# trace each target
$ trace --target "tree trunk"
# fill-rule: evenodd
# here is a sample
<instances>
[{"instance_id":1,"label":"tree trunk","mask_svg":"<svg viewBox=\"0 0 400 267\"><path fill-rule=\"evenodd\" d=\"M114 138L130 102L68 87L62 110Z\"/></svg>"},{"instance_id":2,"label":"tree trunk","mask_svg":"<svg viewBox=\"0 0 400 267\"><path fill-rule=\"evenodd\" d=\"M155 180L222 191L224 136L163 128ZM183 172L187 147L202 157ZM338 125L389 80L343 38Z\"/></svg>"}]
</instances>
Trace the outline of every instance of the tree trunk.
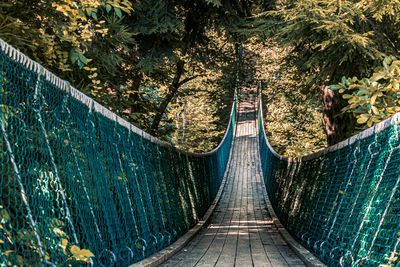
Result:
<instances>
[{"instance_id":1,"label":"tree trunk","mask_svg":"<svg viewBox=\"0 0 400 267\"><path fill-rule=\"evenodd\" d=\"M328 86L324 85L321 89L321 95L323 106L323 119L325 124L325 128L327 137L327 142L329 146L333 145L348 138L354 131L354 128L356 124L355 118L350 114L341 114L341 110L348 104L346 100L342 98L340 94L336 91L330 90Z\"/></svg>"},{"instance_id":2,"label":"tree trunk","mask_svg":"<svg viewBox=\"0 0 400 267\"><path fill-rule=\"evenodd\" d=\"M130 104L131 113L135 113L140 111L141 109L140 105L138 105L139 99L140 101L139 92L139 88L141 84L142 80L142 75L135 75L133 78L133 83L131 88L130 89L132 92L128 95L131 106Z\"/></svg>"},{"instance_id":3,"label":"tree trunk","mask_svg":"<svg viewBox=\"0 0 400 267\"><path fill-rule=\"evenodd\" d=\"M171 84L168 89L168 93L167 94L161 103L157 112L154 117L154 119L150 128L150 134L155 135L156 135L157 131L158 128L162 118L168 105L175 95L181 85L180 80L184 70L184 61L180 60L179 60L176 65L176 72L173 80Z\"/></svg>"},{"instance_id":4,"label":"tree trunk","mask_svg":"<svg viewBox=\"0 0 400 267\"><path fill-rule=\"evenodd\" d=\"M340 110L338 110L338 97L339 97L335 91L329 89L329 86L325 85L321 87L321 93L323 108L323 119L325 123L325 127L327 138L327 142L329 146L333 145L341 140L341 135L340 130L337 119L335 116Z\"/></svg>"}]
</instances>

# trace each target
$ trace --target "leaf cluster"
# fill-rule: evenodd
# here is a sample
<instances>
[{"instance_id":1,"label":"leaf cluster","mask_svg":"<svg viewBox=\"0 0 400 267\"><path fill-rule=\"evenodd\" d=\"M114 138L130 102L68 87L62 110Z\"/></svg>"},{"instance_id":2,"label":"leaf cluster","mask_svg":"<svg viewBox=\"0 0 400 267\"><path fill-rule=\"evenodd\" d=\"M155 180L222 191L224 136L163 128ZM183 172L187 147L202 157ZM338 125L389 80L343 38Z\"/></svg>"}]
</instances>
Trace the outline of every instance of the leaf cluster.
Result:
<instances>
[{"instance_id":1,"label":"leaf cluster","mask_svg":"<svg viewBox=\"0 0 400 267\"><path fill-rule=\"evenodd\" d=\"M267 13L277 21L277 39L283 44L294 48L290 58L295 64L299 72L312 74L309 84L317 84L321 85L327 82L338 82L342 76L366 76L371 74L372 69L378 65L385 55L396 55L400 48L398 40L400 29L398 21L392 14L391 8L395 6L398 8L398 4L393 4L393 1L358 1L342 0L338 1L322 0L315 1L311 0L291 1L283 1L281 9Z\"/></svg>"},{"instance_id":2,"label":"leaf cluster","mask_svg":"<svg viewBox=\"0 0 400 267\"><path fill-rule=\"evenodd\" d=\"M342 110L343 113L350 113L357 119L357 123L361 125L356 129L359 130L367 128L365 127L370 127L376 123L382 121L400 111L400 61L394 57L388 57L383 60L383 65L375 69L373 74L368 78L359 79L355 77L350 79L342 78L342 82L339 84L330 86L330 89L337 90L341 93L343 98L347 100L348 104Z\"/></svg>"},{"instance_id":3,"label":"leaf cluster","mask_svg":"<svg viewBox=\"0 0 400 267\"><path fill-rule=\"evenodd\" d=\"M28 264L35 265L42 257L35 233L32 227L26 227L25 224L19 224L16 217L12 217L12 213L4 206L0 205L0 231L3 235L0 239L0 244L6 247L14 247L18 250L2 250L0 253L8 266L19 266ZM68 263L73 264L91 263L92 259L95 255L88 249L82 249L70 242L71 238L61 229L65 228L65 224L56 218L46 217L41 222L37 222L36 227L40 236L47 236L47 238L56 241L56 243L50 242L46 242L45 238L40 239L42 246L45 259L50 261L50 256L56 253L63 256L53 263L60 265Z\"/></svg>"},{"instance_id":4,"label":"leaf cluster","mask_svg":"<svg viewBox=\"0 0 400 267\"><path fill-rule=\"evenodd\" d=\"M278 43L271 39L265 39L261 42L255 38L251 38L246 46L246 54L250 54L247 60L252 58L256 59L255 64L255 73L252 74L247 71L246 76L253 75L258 80L262 80L262 89L264 105L264 122L269 141L276 151L281 154L287 156L294 156L305 155L326 147L325 134L320 99L318 95L311 94L309 91L304 89L306 86L306 75L299 76L295 66L291 65L286 59L288 55L293 51L289 48L283 47Z\"/></svg>"}]
</instances>

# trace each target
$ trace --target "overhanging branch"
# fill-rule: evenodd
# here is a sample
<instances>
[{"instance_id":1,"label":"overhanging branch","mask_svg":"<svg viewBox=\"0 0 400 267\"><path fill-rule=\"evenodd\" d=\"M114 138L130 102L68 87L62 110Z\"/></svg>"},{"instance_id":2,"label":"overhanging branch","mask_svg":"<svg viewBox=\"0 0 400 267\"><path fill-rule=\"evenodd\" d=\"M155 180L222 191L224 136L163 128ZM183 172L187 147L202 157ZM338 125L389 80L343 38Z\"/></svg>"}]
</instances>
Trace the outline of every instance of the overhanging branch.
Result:
<instances>
[{"instance_id":1,"label":"overhanging branch","mask_svg":"<svg viewBox=\"0 0 400 267\"><path fill-rule=\"evenodd\" d=\"M204 74L201 74L197 75L190 77L184 79L178 83L178 87L179 87L186 83L187 82L199 77L204 76Z\"/></svg>"}]
</instances>

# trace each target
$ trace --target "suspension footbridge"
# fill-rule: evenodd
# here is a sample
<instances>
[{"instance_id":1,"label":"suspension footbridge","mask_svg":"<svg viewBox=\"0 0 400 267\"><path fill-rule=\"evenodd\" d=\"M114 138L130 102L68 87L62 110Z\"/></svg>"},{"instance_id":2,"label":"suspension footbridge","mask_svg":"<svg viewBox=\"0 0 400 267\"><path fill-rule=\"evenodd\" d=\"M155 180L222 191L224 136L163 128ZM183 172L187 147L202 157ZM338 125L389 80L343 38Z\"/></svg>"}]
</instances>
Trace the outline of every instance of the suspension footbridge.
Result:
<instances>
[{"instance_id":1,"label":"suspension footbridge","mask_svg":"<svg viewBox=\"0 0 400 267\"><path fill-rule=\"evenodd\" d=\"M265 204L263 183L259 157L256 122L257 94L256 88L241 88L239 95L238 116L236 130L232 146L231 159L227 166L225 188L210 220L210 224L199 233L190 244L163 265L165 266L306 266L303 262L287 244L280 234Z\"/></svg>"},{"instance_id":2,"label":"suspension footbridge","mask_svg":"<svg viewBox=\"0 0 400 267\"><path fill-rule=\"evenodd\" d=\"M202 154L181 151L147 134L116 115L4 42L0 39L0 107L1 117L0 166L1 188L0 211L0 263L4 266L106 266L153 265L162 263L167 266L351 266L396 265L400 241L400 167L399 114L336 145L306 157L286 158L277 154L269 144L264 131L262 105L256 86L241 87L232 107L231 118L223 140L215 150ZM190 236L194 228L198 234Z\"/></svg>"}]
</instances>

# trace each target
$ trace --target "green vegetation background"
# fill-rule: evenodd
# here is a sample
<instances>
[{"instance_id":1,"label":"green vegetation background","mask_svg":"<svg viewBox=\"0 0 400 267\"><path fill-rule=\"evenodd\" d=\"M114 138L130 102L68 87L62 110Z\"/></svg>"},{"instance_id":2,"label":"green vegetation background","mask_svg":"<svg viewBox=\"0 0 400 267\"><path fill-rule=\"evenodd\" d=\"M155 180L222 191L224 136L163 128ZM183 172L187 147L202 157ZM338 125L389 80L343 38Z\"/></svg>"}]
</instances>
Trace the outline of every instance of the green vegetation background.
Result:
<instances>
[{"instance_id":1,"label":"green vegetation background","mask_svg":"<svg viewBox=\"0 0 400 267\"><path fill-rule=\"evenodd\" d=\"M234 90L239 72L239 84L249 77L262 80L264 100L266 107L266 128L271 142L278 152L287 156L305 155L340 141L390 116L399 111L399 85L400 65L398 59L400 48L400 5L397 1L379 0L368 1L322 0L233 1L215 0L191 1L178 0L174 1L83 0L77 1L5 0L0 3L0 37L124 118L141 128L183 149L200 152L213 149L222 138L227 123ZM240 59L249 56L251 60Z\"/></svg>"}]
</instances>

